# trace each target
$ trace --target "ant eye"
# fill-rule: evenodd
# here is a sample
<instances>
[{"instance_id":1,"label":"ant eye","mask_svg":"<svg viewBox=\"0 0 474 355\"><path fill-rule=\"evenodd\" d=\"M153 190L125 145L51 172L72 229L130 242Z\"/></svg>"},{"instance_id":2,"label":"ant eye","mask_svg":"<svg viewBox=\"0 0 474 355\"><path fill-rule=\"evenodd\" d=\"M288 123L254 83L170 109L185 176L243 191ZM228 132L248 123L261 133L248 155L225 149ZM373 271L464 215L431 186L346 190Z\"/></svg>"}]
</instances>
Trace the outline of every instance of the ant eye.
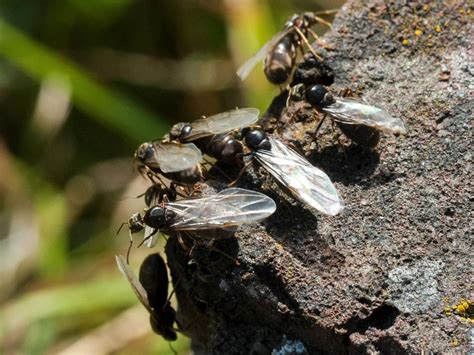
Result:
<instances>
[{"instance_id":1,"label":"ant eye","mask_svg":"<svg viewBox=\"0 0 474 355\"><path fill-rule=\"evenodd\" d=\"M186 138L192 131L192 126L188 123L177 123L171 129L169 134L171 139L180 141Z\"/></svg>"},{"instance_id":2,"label":"ant eye","mask_svg":"<svg viewBox=\"0 0 474 355\"><path fill-rule=\"evenodd\" d=\"M181 130L180 138L182 138L182 139L188 136L192 131L192 126L189 124L187 124L183 126Z\"/></svg>"},{"instance_id":3,"label":"ant eye","mask_svg":"<svg viewBox=\"0 0 474 355\"><path fill-rule=\"evenodd\" d=\"M135 157L140 160L143 161L145 161L149 159L153 156L153 148L151 144L147 143L142 143L138 148L135 153Z\"/></svg>"}]
</instances>

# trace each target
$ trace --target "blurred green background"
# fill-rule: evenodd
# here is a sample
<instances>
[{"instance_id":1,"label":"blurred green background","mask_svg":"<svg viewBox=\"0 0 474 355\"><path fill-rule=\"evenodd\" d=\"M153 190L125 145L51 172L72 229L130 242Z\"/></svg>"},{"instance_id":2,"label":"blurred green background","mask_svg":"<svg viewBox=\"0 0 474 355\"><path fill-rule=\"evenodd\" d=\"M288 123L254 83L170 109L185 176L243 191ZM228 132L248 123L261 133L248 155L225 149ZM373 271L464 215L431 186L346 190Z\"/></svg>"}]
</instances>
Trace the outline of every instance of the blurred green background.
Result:
<instances>
[{"instance_id":1,"label":"blurred green background","mask_svg":"<svg viewBox=\"0 0 474 355\"><path fill-rule=\"evenodd\" d=\"M256 106L263 112L280 89L267 83L260 67L242 84L235 75L236 68L282 27L286 18L298 11L313 11L340 7L341 1L185 0L181 1L131 0L0 0L0 351L7 354L16 353L38 354L45 353L172 353L168 343L151 332L146 314L117 270L113 255L126 252L128 241L126 230L115 236L116 228L133 213L142 210L144 203L136 197L146 189L146 182L133 170L132 155L139 143L162 136L174 122L191 120L239 106ZM189 341L182 335L172 346L180 353L188 353ZM136 269L149 251L142 248L132 254L132 266ZM315 27L320 34L325 29Z\"/></svg>"}]
</instances>

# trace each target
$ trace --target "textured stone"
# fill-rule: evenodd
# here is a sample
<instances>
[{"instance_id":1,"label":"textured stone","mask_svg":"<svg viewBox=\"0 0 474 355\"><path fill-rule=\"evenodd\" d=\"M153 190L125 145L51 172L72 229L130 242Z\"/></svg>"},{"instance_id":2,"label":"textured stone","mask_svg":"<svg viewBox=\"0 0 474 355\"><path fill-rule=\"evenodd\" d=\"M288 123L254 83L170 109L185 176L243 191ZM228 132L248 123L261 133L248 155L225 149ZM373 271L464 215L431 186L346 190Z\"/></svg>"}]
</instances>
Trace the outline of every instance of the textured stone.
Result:
<instances>
[{"instance_id":1,"label":"textured stone","mask_svg":"<svg viewBox=\"0 0 474 355\"><path fill-rule=\"evenodd\" d=\"M286 196L262 170L250 170L239 186L260 190L278 202L278 211L263 223L240 228L234 238L216 241L214 247L230 255L226 256L199 244L185 252L175 238L168 239L167 252L178 298L180 323L192 340L196 353L279 353L292 346L309 353L404 353L466 351L473 348L472 324L455 315L446 315L443 310L447 302L454 303L463 298L472 298L473 272L472 253L473 218L472 127L474 77L472 15L466 2L354 1L348 2L339 12L332 29L323 37L333 50L315 48L325 59L325 70L317 69L317 63L308 54L295 74L295 82L322 82L314 75L323 71L325 84L332 82L331 91L348 88L366 102L381 107L405 120L409 129L405 137L382 136L380 143L373 151L364 150L340 136L343 146L338 143L338 129L333 130L328 119L316 140L312 133L319 119L316 113L305 103L295 103L284 109L287 92L276 97L261 123L268 131L304 151L310 161L330 175L347 206L342 215L332 217L315 214Z\"/></svg>"}]
</instances>

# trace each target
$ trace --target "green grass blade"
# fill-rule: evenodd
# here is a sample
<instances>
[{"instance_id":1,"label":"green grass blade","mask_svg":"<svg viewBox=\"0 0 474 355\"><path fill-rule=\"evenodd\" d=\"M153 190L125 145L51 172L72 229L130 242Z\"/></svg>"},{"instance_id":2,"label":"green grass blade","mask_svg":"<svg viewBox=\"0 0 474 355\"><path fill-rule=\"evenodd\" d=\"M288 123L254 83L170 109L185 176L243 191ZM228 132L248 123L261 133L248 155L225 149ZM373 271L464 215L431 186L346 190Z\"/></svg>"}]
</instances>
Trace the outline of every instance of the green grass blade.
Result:
<instances>
[{"instance_id":1,"label":"green grass blade","mask_svg":"<svg viewBox=\"0 0 474 355\"><path fill-rule=\"evenodd\" d=\"M0 19L0 54L33 78L40 80L53 73L57 73L69 80L72 87L73 102L85 113L108 128L112 129L134 141L141 142L163 134L167 128L165 121L160 119L156 115L140 106L129 98L104 86L92 79L90 74L69 61L28 37L19 30Z\"/></svg>"}]
</instances>

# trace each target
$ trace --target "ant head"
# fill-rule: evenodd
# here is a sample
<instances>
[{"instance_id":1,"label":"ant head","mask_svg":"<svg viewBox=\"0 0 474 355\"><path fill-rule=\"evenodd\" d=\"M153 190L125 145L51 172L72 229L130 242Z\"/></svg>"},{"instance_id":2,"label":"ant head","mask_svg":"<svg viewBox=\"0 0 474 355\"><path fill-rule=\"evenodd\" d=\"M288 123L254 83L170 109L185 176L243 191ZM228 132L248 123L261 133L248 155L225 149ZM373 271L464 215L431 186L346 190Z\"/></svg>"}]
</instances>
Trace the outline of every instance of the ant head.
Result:
<instances>
[{"instance_id":1,"label":"ant head","mask_svg":"<svg viewBox=\"0 0 474 355\"><path fill-rule=\"evenodd\" d=\"M260 149L269 150L271 149L270 141L268 139L266 134L263 130L259 129L248 129L248 128L242 132L244 139L245 144L252 150L256 149Z\"/></svg>"},{"instance_id":2,"label":"ant head","mask_svg":"<svg viewBox=\"0 0 474 355\"><path fill-rule=\"evenodd\" d=\"M156 229L161 229L167 226L168 222L175 217L175 213L163 207L159 206L154 206L146 211L143 218L143 222L150 227Z\"/></svg>"},{"instance_id":3,"label":"ant head","mask_svg":"<svg viewBox=\"0 0 474 355\"><path fill-rule=\"evenodd\" d=\"M306 12L300 15L304 18L304 19L306 23L310 26L311 26L317 23L318 22L314 13L312 12Z\"/></svg>"},{"instance_id":4,"label":"ant head","mask_svg":"<svg viewBox=\"0 0 474 355\"><path fill-rule=\"evenodd\" d=\"M313 85L307 89L305 94L306 98L306 101L312 105L318 107L322 107L327 105L333 102L334 100L332 96L323 85Z\"/></svg>"},{"instance_id":5,"label":"ant head","mask_svg":"<svg viewBox=\"0 0 474 355\"><path fill-rule=\"evenodd\" d=\"M152 158L154 154L154 148L152 143L148 142L144 143L142 143L137 149L134 154L134 158L138 161L143 163Z\"/></svg>"},{"instance_id":6,"label":"ant head","mask_svg":"<svg viewBox=\"0 0 474 355\"><path fill-rule=\"evenodd\" d=\"M296 84L291 87L290 87L288 95L291 100L294 101L301 101L305 99L305 85L301 83L297 84Z\"/></svg>"},{"instance_id":7,"label":"ant head","mask_svg":"<svg viewBox=\"0 0 474 355\"><path fill-rule=\"evenodd\" d=\"M191 124L187 123L178 123L174 125L170 131L169 135L171 140L181 141L187 137L191 132L192 128Z\"/></svg>"},{"instance_id":8,"label":"ant head","mask_svg":"<svg viewBox=\"0 0 474 355\"><path fill-rule=\"evenodd\" d=\"M173 341L177 339L177 334L173 329L173 325L176 317L174 309L168 304L160 311L150 315L150 323L152 328L155 333L161 335L164 339L169 341Z\"/></svg>"},{"instance_id":9,"label":"ant head","mask_svg":"<svg viewBox=\"0 0 474 355\"><path fill-rule=\"evenodd\" d=\"M297 21L298 23L301 19L301 15L299 14L294 14L290 17L289 17L285 24L285 27L288 28L292 26L293 26L297 25Z\"/></svg>"},{"instance_id":10,"label":"ant head","mask_svg":"<svg viewBox=\"0 0 474 355\"><path fill-rule=\"evenodd\" d=\"M144 229L144 225L142 217L140 213L134 213L129 219L127 225L128 223L129 230L131 234L137 233Z\"/></svg>"}]
</instances>

